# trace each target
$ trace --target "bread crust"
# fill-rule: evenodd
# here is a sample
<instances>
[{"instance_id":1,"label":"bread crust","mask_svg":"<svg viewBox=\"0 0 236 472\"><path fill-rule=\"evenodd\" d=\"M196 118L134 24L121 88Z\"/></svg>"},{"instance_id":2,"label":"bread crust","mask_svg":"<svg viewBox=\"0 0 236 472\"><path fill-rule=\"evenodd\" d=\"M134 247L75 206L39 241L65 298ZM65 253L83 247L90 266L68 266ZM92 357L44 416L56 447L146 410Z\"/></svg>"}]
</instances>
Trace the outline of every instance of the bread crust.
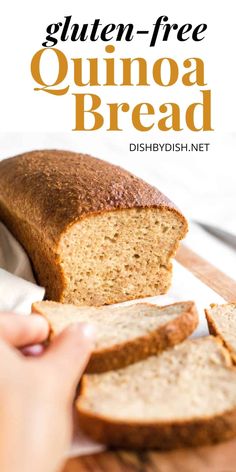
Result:
<instances>
[{"instance_id":1,"label":"bread crust","mask_svg":"<svg viewBox=\"0 0 236 472\"><path fill-rule=\"evenodd\" d=\"M233 349L231 345L226 341L222 335L208 309L205 309L205 314L210 334L211 334L219 338L228 351L231 357L234 364L236 364L236 354ZM231 304L226 304L220 306L225 307L232 305L232 302ZM213 308L218 305L213 304L212 303L211 308ZM236 303L233 303L233 305L236 305Z\"/></svg>"},{"instance_id":2,"label":"bread crust","mask_svg":"<svg viewBox=\"0 0 236 472\"><path fill-rule=\"evenodd\" d=\"M194 301L183 302L186 306L186 310L177 317L171 320L158 328L147 334L122 343L117 344L111 347L93 352L86 368L86 373L100 373L112 370L116 370L147 358L152 355L158 354L166 349L178 344L189 336L196 328L198 324L198 314ZM36 303L32 305L32 312L44 315L44 313ZM179 302L163 307L163 310L171 306L179 305ZM52 339L54 335L52 328L48 339ZM152 304L146 303L147 307Z\"/></svg>"},{"instance_id":3,"label":"bread crust","mask_svg":"<svg viewBox=\"0 0 236 472\"><path fill-rule=\"evenodd\" d=\"M24 247L31 260L37 281L46 288L46 297L50 300L66 302L64 295L68 282L60 264L60 244L66 232L75 224L82 219L91 217L111 211L119 211L137 208L143 209L157 208L161 211L169 211L177 215L182 223L180 239L184 237L188 227L186 219L171 201L155 188L123 169L119 167L88 155L59 150L44 150L28 152L5 160L0 162L0 218ZM108 293L106 304L132 299L127 296L123 300L111 298ZM173 257L179 244L177 240L169 257Z\"/></svg>"},{"instance_id":4,"label":"bread crust","mask_svg":"<svg viewBox=\"0 0 236 472\"><path fill-rule=\"evenodd\" d=\"M98 415L93 415L89 412L81 408L78 399L76 403L78 419L81 429L93 439L112 447L134 449L152 449L169 450L177 448L198 446L217 443L223 441L233 438L236 434L236 408L230 411L226 411L221 415L207 418L200 418L197 420L165 422L160 423L151 422L143 424L138 422L132 423L119 421L109 420ZM82 381L82 395L86 385L85 380Z\"/></svg>"}]
</instances>

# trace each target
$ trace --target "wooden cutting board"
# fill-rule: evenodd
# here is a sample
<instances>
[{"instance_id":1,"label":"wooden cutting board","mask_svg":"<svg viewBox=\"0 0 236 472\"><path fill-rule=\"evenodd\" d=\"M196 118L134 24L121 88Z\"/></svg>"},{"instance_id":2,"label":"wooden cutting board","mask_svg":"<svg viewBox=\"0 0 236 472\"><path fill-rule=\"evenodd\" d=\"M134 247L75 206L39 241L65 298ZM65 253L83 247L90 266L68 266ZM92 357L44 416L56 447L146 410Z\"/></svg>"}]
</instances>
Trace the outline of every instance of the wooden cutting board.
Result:
<instances>
[{"instance_id":1,"label":"wooden cutting board","mask_svg":"<svg viewBox=\"0 0 236 472\"><path fill-rule=\"evenodd\" d=\"M125 451L109 451L93 455L76 458L69 460L64 468L63 472L236 472L236 439L216 445L191 449L185 449L168 452L162 452L150 451L137 453ZM181 246L176 257L177 261L191 272L204 283L211 288L229 302L236 301L236 282L196 254L185 246Z\"/></svg>"}]
</instances>

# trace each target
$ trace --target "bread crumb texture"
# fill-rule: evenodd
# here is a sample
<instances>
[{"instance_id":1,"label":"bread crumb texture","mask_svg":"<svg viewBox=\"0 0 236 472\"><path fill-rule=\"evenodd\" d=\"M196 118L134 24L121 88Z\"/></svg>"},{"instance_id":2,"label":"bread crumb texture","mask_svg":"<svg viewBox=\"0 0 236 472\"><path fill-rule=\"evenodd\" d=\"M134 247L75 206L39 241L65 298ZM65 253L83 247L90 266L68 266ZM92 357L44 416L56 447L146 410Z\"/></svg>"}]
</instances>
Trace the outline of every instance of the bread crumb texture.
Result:
<instances>
[{"instance_id":1,"label":"bread crumb texture","mask_svg":"<svg viewBox=\"0 0 236 472\"><path fill-rule=\"evenodd\" d=\"M63 237L59 246L60 262L66 280L62 301L100 305L107 303L114 303L136 298L146 297L164 293L168 290L171 282L171 267L170 258L176 245L176 233L180 236L182 228L182 222L178 223L178 218L169 211L154 209L130 209L97 215L92 218L87 218L72 226Z\"/></svg>"},{"instance_id":2,"label":"bread crumb texture","mask_svg":"<svg viewBox=\"0 0 236 472\"><path fill-rule=\"evenodd\" d=\"M187 341L158 356L154 356L133 365L117 371L103 374L87 376L85 396L81 398L79 405L102 415L110 415L115 419L141 420L145 422L149 420L161 420L184 419L219 413L227 409L229 405L236 406L236 372L226 368L226 361L217 343L207 337L203 343L198 341Z\"/></svg>"}]
</instances>

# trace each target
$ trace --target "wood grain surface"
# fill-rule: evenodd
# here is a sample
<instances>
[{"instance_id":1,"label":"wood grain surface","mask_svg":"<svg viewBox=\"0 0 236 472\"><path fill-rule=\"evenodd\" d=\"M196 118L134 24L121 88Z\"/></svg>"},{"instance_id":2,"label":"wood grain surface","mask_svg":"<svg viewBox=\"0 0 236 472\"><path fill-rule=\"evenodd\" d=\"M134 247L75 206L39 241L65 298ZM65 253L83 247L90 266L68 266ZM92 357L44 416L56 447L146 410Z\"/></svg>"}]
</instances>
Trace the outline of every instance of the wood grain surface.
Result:
<instances>
[{"instance_id":1,"label":"wood grain surface","mask_svg":"<svg viewBox=\"0 0 236 472\"><path fill-rule=\"evenodd\" d=\"M236 302L236 281L231 278L215 267L204 259L199 256L194 252L185 246L183 244L179 249L176 256L176 260L198 278L206 285L211 288L220 295L228 302ZM236 268L235 273L236 275Z\"/></svg>"},{"instance_id":2,"label":"wood grain surface","mask_svg":"<svg viewBox=\"0 0 236 472\"><path fill-rule=\"evenodd\" d=\"M146 452L110 451L93 455L80 457L69 460L65 466L63 472L236 472L236 439L216 445L191 449L184 449L167 452L150 451ZM227 301L236 301L236 282L225 274L192 251L186 247L182 245L179 250L176 257L177 261L191 272L204 283L215 291Z\"/></svg>"}]
</instances>

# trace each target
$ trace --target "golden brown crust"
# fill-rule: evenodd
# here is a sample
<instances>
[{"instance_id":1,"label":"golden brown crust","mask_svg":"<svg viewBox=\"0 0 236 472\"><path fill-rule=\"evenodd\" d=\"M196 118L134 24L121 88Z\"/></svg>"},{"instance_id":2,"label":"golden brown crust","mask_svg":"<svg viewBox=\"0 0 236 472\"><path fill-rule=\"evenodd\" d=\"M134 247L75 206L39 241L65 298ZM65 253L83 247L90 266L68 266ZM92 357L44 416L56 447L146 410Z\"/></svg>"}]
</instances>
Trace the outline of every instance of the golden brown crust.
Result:
<instances>
[{"instance_id":1,"label":"golden brown crust","mask_svg":"<svg viewBox=\"0 0 236 472\"><path fill-rule=\"evenodd\" d=\"M86 373L100 373L112 370L116 370L134 363L141 360L145 359L151 355L157 354L168 348L180 343L190 335L196 328L198 324L198 314L194 302L184 302L186 311L184 311L179 316L153 331L143 336L137 337L129 341L114 345L111 347L98 350L92 353L86 369ZM44 310L39 307L37 303L32 305L32 313L36 313L44 316ZM49 336L49 340L53 340L54 335L52 327ZM171 306L179 305L179 302L163 307L163 309L167 308ZM146 303L147 307L152 304Z\"/></svg>"},{"instance_id":2,"label":"golden brown crust","mask_svg":"<svg viewBox=\"0 0 236 472\"><path fill-rule=\"evenodd\" d=\"M208 309L205 309L205 314L210 334L211 334L219 338L225 347L228 351L231 357L235 365L236 363L236 354L233 349L231 345L225 340L218 328L215 322ZM230 306L230 304L226 304L220 306L224 307L222 306L226 307L228 305ZM212 308L217 305L213 304L212 303L211 308Z\"/></svg>"},{"instance_id":3,"label":"golden brown crust","mask_svg":"<svg viewBox=\"0 0 236 472\"><path fill-rule=\"evenodd\" d=\"M115 422L91 413L81 408L78 399L77 404L78 419L81 429L93 439L97 441L113 447L135 449L150 449L155 448L163 450L167 450L184 447L190 447L211 444L230 439L236 435L236 409L227 411L220 415L214 417L195 419L187 421L160 422L140 423L139 422L133 423L119 421ZM83 385L82 390L86 387Z\"/></svg>"},{"instance_id":4,"label":"golden brown crust","mask_svg":"<svg viewBox=\"0 0 236 472\"><path fill-rule=\"evenodd\" d=\"M7 207L18 208L22 216L26 214L29 222L42 228L49 238L59 240L62 231L79 219L85 216L118 209L164 207L176 212L187 226L186 220L173 203L158 190L122 168L88 155L59 150L44 150L29 152L0 162L0 199Z\"/></svg>"}]
</instances>

